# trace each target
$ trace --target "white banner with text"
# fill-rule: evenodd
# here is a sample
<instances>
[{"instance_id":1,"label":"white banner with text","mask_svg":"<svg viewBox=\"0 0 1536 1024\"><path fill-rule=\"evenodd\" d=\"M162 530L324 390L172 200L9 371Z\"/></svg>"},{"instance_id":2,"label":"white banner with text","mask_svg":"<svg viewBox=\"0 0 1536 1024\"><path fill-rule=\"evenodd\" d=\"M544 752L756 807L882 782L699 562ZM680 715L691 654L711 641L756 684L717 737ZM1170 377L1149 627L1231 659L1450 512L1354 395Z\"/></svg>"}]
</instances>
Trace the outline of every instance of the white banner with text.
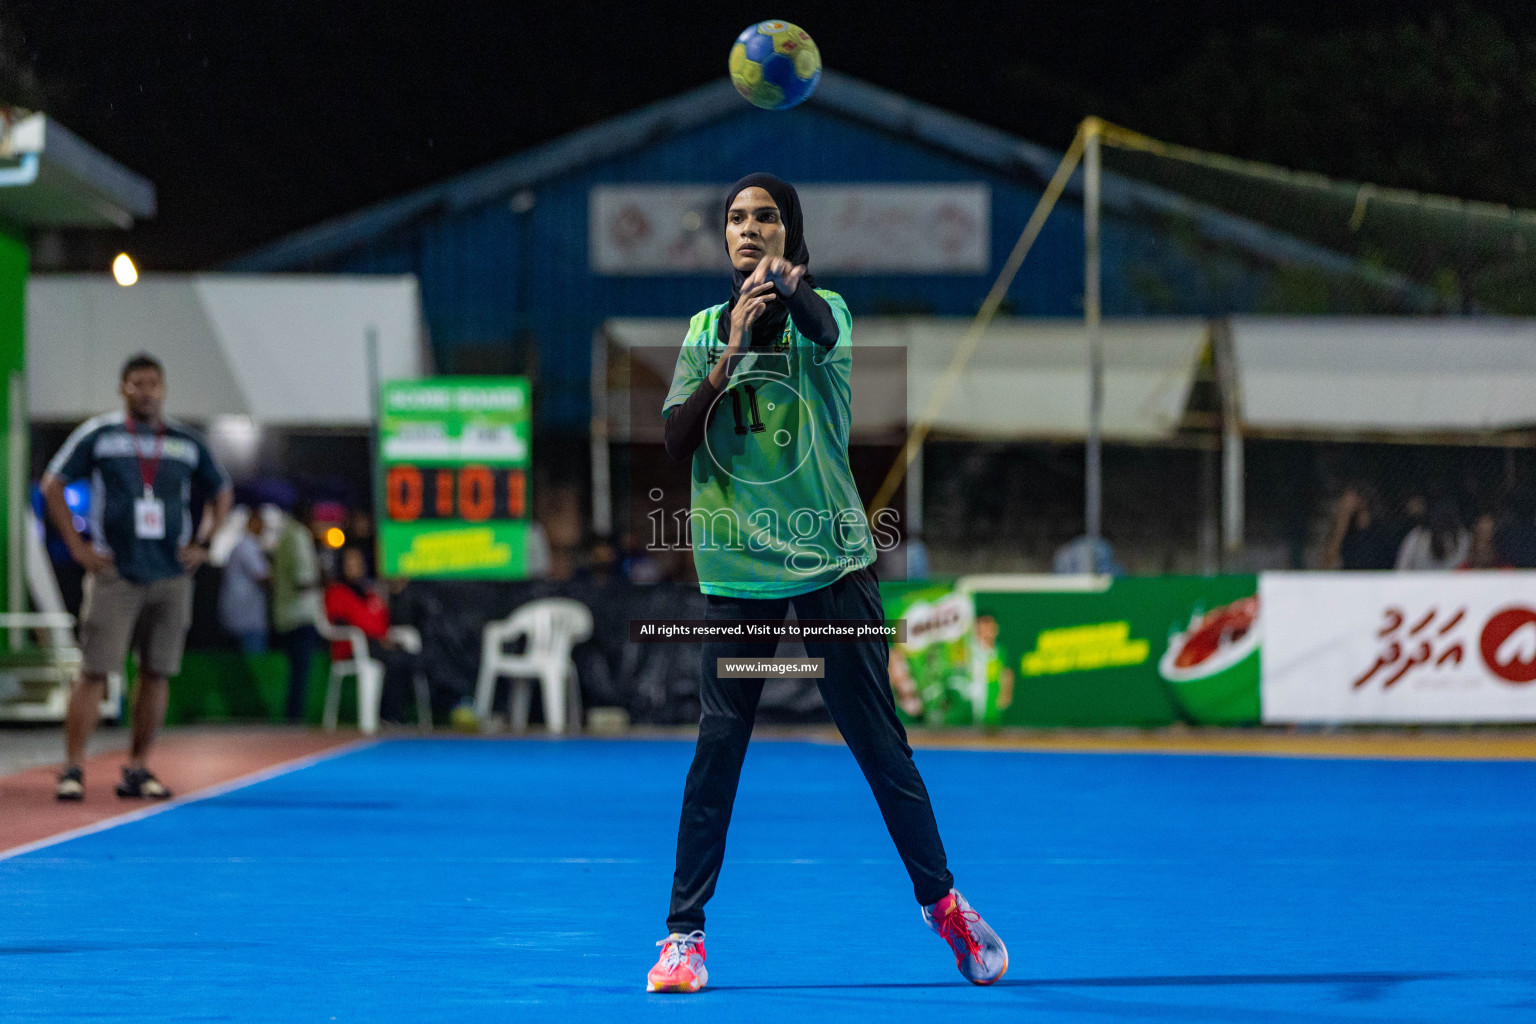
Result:
<instances>
[{"instance_id":1,"label":"white banner with text","mask_svg":"<svg viewBox=\"0 0 1536 1024\"><path fill-rule=\"evenodd\" d=\"M912 184L857 183L842 185L806 185L798 188L813 272L852 274L983 274L990 265L990 188L982 183L934 183ZM604 275L661 275L729 272L725 243L723 185L666 185L616 184L594 186L589 195L589 257L592 270Z\"/></svg>"},{"instance_id":2,"label":"white banner with text","mask_svg":"<svg viewBox=\"0 0 1536 1024\"><path fill-rule=\"evenodd\" d=\"M1262 721L1269 723L1435 723L1536 721L1536 571L1420 573L1267 573L1260 576L1259 592L1266 623L1261 676Z\"/></svg>"}]
</instances>

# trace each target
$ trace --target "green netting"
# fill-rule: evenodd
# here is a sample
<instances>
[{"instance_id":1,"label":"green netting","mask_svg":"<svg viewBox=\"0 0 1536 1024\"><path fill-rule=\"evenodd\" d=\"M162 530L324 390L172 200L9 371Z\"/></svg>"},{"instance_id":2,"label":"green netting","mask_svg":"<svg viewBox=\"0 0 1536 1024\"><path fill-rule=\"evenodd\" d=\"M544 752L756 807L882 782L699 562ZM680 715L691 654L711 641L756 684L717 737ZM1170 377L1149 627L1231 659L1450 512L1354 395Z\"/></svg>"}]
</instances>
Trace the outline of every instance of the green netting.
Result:
<instances>
[{"instance_id":1,"label":"green netting","mask_svg":"<svg viewBox=\"0 0 1536 1024\"><path fill-rule=\"evenodd\" d=\"M1116 126L1102 125L1104 171L1144 182L1199 207L1228 214L1258 228L1286 236L1316 250L1311 260L1293 247L1275 253L1276 285L1262 303L1269 312L1326 313L1463 313L1536 315L1536 211L1415 193L1330 178L1168 144ZM1132 215L1177 221L1181 217L1176 204L1135 210Z\"/></svg>"}]
</instances>

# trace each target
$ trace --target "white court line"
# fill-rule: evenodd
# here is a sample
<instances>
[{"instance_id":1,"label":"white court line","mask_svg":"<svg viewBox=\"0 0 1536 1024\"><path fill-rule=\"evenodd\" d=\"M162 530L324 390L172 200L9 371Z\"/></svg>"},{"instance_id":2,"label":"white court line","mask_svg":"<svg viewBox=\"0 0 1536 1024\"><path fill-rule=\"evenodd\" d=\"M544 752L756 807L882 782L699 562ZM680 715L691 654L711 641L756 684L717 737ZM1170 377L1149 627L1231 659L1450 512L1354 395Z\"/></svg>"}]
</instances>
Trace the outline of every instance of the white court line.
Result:
<instances>
[{"instance_id":1,"label":"white court line","mask_svg":"<svg viewBox=\"0 0 1536 1024\"><path fill-rule=\"evenodd\" d=\"M211 786L183 797L178 797L11 848L0 851L0 862L122 825L144 819L186 805L214 797L318 764L323 761L355 752L378 743L378 739L364 738L314 754L300 757Z\"/></svg>"}]
</instances>

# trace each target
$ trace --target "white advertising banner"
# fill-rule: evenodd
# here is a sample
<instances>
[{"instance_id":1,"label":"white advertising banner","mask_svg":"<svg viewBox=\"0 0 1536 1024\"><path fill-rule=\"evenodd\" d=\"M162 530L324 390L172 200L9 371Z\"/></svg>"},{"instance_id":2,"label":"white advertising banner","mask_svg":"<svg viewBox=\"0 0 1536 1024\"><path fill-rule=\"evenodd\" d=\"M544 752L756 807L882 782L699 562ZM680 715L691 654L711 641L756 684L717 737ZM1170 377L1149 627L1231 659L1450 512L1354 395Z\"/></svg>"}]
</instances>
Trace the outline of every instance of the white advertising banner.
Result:
<instances>
[{"instance_id":1,"label":"white advertising banner","mask_svg":"<svg viewBox=\"0 0 1536 1024\"><path fill-rule=\"evenodd\" d=\"M990 188L982 183L862 184L810 185L798 187L813 270L849 274L982 274L990 268ZM625 185L596 185L589 194L589 259L594 272L610 275L660 275L728 272L729 267L723 236L723 185Z\"/></svg>"},{"instance_id":2,"label":"white advertising banner","mask_svg":"<svg viewBox=\"0 0 1536 1024\"><path fill-rule=\"evenodd\" d=\"M1267 626L1262 652L1261 697L1264 723L1431 723L1536 721L1536 572L1502 572L1388 573L1269 573L1261 575L1259 591Z\"/></svg>"}]
</instances>

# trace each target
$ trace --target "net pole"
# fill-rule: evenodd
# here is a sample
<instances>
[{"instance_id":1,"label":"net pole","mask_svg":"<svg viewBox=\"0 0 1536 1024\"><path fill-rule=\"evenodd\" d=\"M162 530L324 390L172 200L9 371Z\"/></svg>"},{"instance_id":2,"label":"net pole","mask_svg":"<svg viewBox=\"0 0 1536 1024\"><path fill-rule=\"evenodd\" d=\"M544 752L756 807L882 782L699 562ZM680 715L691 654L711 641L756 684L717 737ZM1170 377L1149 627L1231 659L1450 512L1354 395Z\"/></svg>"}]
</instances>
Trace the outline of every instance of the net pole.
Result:
<instances>
[{"instance_id":1,"label":"net pole","mask_svg":"<svg viewBox=\"0 0 1536 1024\"><path fill-rule=\"evenodd\" d=\"M1090 559L1094 558L1102 532L1102 428L1104 393L1104 363L1101 324L1100 194L1101 176L1101 128L1097 118L1088 118L1083 125L1085 266L1084 295L1086 337L1089 367L1089 391L1088 428L1085 446L1085 533Z\"/></svg>"},{"instance_id":2,"label":"net pole","mask_svg":"<svg viewBox=\"0 0 1536 1024\"><path fill-rule=\"evenodd\" d=\"M1245 529L1245 482L1244 441L1241 425L1240 393L1237 380L1235 351L1230 320L1223 319L1212 325L1212 350L1220 395L1222 436L1221 565L1224 572L1236 571L1242 561Z\"/></svg>"},{"instance_id":3,"label":"net pole","mask_svg":"<svg viewBox=\"0 0 1536 1024\"><path fill-rule=\"evenodd\" d=\"M953 391L987 327L995 316L1025 258L1071 178L1083 154L1084 130L1079 128L970 327L958 343L949 364L937 381L923 409L866 512L869 519L888 506L918 454L937 417Z\"/></svg>"},{"instance_id":4,"label":"net pole","mask_svg":"<svg viewBox=\"0 0 1536 1024\"><path fill-rule=\"evenodd\" d=\"M379 333L376 324L369 323L365 332L365 350L369 411L369 451L371 480L373 493L372 510L374 523L384 522L383 512L385 507L384 478L380 457L380 437L382 390ZM372 550L368 553L375 566L382 566L382 531L375 527Z\"/></svg>"},{"instance_id":5,"label":"net pole","mask_svg":"<svg viewBox=\"0 0 1536 1024\"><path fill-rule=\"evenodd\" d=\"M27 482L29 473L27 395L25 373L14 371L9 376L8 413L8 474L6 483L7 511L7 598L6 611L13 614L27 611L25 595L26 579ZM9 631L8 644L11 651L20 651L25 645L25 632L13 628Z\"/></svg>"},{"instance_id":6,"label":"net pole","mask_svg":"<svg viewBox=\"0 0 1536 1024\"><path fill-rule=\"evenodd\" d=\"M590 426L590 453L592 501L592 530L598 536L612 539L613 529L608 398L608 336L606 331L600 328L593 334L591 395L592 411Z\"/></svg>"},{"instance_id":7,"label":"net pole","mask_svg":"<svg viewBox=\"0 0 1536 1024\"><path fill-rule=\"evenodd\" d=\"M906 532L908 536L921 533L923 529L923 485L924 453L920 446L915 451L907 466L906 480L907 486L906 515Z\"/></svg>"}]
</instances>

